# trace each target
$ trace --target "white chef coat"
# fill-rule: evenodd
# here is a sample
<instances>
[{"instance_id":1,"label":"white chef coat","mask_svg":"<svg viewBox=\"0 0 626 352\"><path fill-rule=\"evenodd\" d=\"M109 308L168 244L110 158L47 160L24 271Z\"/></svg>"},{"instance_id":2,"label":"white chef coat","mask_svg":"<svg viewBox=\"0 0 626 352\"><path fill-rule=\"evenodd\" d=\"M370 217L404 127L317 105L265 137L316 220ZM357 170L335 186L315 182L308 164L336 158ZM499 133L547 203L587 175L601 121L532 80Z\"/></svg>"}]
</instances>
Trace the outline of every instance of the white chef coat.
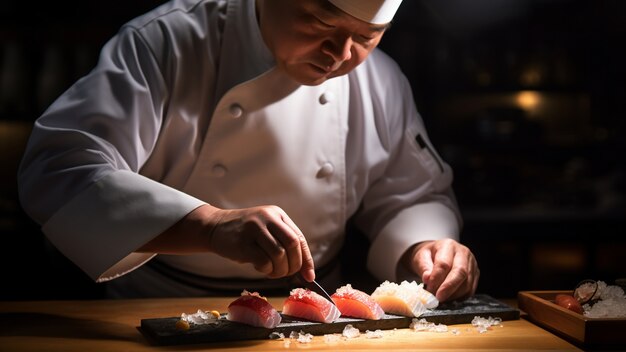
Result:
<instances>
[{"instance_id":1,"label":"white chef coat","mask_svg":"<svg viewBox=\"0 0 626 352\"><path fill-rule=\"evenodd\" d=\"M202 204L208 203L221 208L239 208L272 203L283 208L305 234L317 266L327 264L337 254L343 242L345 224L350 217L371 240L367 268L380 279L395 280L397 262L404 251L418 241L457 238L461 222L451 189L452 171L434 151L418 113L407 81L391 58L377 49L351 73L312 87L298 85L277 68L259 32L253 0L174 0L126 24L103 48L97 67L69 89L37 120L19 171L20 200L26 211L41 224L43 232L58 249L96 281L107 281L133 271L156 255L135 251ZM159 255L156 259L179 271L210 278L263 278L250 264L238 264L213 253L181 256Z\"/></svg>"}]
</instances>

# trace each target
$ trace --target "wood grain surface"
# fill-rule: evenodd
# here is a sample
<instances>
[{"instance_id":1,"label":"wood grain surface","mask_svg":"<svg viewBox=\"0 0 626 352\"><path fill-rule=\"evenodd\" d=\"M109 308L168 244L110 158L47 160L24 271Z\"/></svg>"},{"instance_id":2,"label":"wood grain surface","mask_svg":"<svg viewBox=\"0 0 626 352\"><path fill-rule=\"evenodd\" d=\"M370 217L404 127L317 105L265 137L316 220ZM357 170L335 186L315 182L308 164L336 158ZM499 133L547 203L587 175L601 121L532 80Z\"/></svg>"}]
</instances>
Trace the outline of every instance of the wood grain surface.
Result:
<instances>
[{"instance_id":1,"label":"wood grain surface","mask_svg":"<svg viewBox=\"0 0 626 352\"><path fill-rule=\"evenodd\" d=\"M176 346L158 346L151 344L139 330L142 319L180 316L182 312L193 313L200 309L224 312L234 297L214 298L151 299L78 301L46 301L0 302L0 351L68 351L179 351L226 350L234 352L243 351L279 351L284 350L345 351L370 350L408 351L421 350L436 351L457 350L461 351L480 350L544 350L573 351L579 350L573 345L524 319L505 321L501 327L493 328L485 333L480 333L470 324L451 325L447 333L417 332L407 329L386 330L382 339L367 339L364 335L348 340L343 339L333 344L326 343L323 336L315 336L308 345L290 341L255 340ZM284 296L268 299L274 306L281 306ZM458 335L452 334L451 329L457 329Z\"/></svg>"}]
</instances>

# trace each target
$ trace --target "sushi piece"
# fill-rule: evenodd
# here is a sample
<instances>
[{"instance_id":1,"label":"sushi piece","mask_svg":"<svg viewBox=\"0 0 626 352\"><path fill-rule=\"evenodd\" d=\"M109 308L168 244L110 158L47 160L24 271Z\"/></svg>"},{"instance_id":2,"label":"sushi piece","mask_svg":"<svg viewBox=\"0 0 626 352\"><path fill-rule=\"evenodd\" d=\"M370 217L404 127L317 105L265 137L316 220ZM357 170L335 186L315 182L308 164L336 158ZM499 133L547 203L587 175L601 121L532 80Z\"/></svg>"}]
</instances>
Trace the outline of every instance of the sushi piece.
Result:
<instances>
[{"instance_id":1,"label":"sushi piece","mask_svg":"<svg viewBox=\"0 0 626 352\"><path fill-rule=\"evenodd\" d=\"M343 316L374 320L380 320L384 315L384 311L380 306L371 296L364 292L353 288L350 284L344 286L339 288L331 297L339 310Z\"/></svg>"},{"instance_id":2,"label":"sushi piece","mask_svg":"<svg viewBox=\"0 0 626 352\"><path fill-rule=\"evenodd\" d=\"M296 317L312 321L326 323L331 323L338 319L341 314L339 310L334 304L315 292L307 289L297 288L291 291L289 296L284 303L282 313L289 316Z\"/></svg>"},{"instance_id":3,"label":"sushi piece","mask_svg":"<svg viewBox=\"0 0 626 352\"><path fill-rule=\"evenodd\" d=\"M251 293L245 290L244 290L239 298L232 302L228 307L228 312L227 319L231 321L237 322L253 326L268 328L275 328L281 321L281 317L274 307L269 303L265 297L260 296L257 292Z\"/></svg>"},{"instance_id":4,"label":"sushi piece","mask_svg":"<svg viewBox=\"0 0 626 352\"><path fill-rule=\"evenodd\" d=\"M404 281L399 285L385 280L372 294L372 298L381 306L385 313L394 314L412 317L418 317L427 311L430 307L434 308L439 305L435 297L423 288L423 284L418 285L415 281L410 282Z\"/></svg>"},{"instance_id":5,"label":"sushi piece","mask_svg":"<svg viewBox=\"0 0 626 352\"><path fill-rule=\"evenodd\" d=\"M435 296L431 293L425 289L423 283L418 284L413 280L409 285L416 290L419 298L423 305L428 309L432 309L436 308L439 304L439 302Z\"/></svg>"}]
</instances>

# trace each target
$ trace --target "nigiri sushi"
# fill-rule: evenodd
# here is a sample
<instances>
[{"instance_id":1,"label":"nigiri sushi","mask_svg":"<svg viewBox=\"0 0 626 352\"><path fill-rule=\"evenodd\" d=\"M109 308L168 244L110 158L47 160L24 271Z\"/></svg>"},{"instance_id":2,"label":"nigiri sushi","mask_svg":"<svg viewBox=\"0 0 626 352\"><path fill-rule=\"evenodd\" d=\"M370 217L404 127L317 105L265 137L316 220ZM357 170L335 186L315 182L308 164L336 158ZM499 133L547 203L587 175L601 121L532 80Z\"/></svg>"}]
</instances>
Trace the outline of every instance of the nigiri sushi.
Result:
<instances>
[{"instance_id":1,"label":"nigiri sushi","mask_svg":"<svg viewBox=\"0 0 626 352\"><path fill-rule=\"evenodd\" d=\"M418 285L415 281L411 282L403 281L400 285L385 280L372 294L372 298L381 306L385 313L401 315L405 316L418 317L425 313L430 307L434 308L439 304L435 297L423 288L423 284Z\"/></svg>"},{"instance_id":2,"label":"nigiri sushi","mask_svg":"<svg viewBox=\"0 0 626 352\"><path fill-rule=\"evenodd\" d=\"M239 298L232 302L228 307L228 311L227 320L238 322L245 324L259 327L274 328L281 322L281 317L274 307L269 303L265 297L260 296L257 292L251 293L245 290L244 290Z\"/></svg>"},{"instance_id":3,"label":"nigiri sushi","mask_svg":"<svg viewBox=\"0 0 626 352\"><path fill-rule=\"evenodd\" d=\"M413 289L417 290L418 297L424 306L428 309L432 309L436 308L439 304L439 302L435 296L424 288L424 283L417 284L414 280L410 284Z\"/></svg>"},{"instance_id":4,"label":"nigiri sushi","mask_svg":"<svg viewBox=\"0 0 626 352\"><path fill-rule=\"evenodd\" d=\"M353 288L350 284L344 286L339 288L331 297L339 310L343 316L366 319L377 320L381 319L384 315L384 311L376 301L371 296L364 292Z\"/></svg>"},{"instance_id":5,"label":"nigiri sushi","mask_svg":"<svg viewBox=\"0 0 626 352\"><path fill-rule=\"evenodd\" d=\"M282 313L291 316L301 318L312 321L327 323L333 322L338 319L341 314L337 307L331 302L315 292L307 289L297 288L291 291L289 296L284 303Z\"/></svg>"}]
</instances>

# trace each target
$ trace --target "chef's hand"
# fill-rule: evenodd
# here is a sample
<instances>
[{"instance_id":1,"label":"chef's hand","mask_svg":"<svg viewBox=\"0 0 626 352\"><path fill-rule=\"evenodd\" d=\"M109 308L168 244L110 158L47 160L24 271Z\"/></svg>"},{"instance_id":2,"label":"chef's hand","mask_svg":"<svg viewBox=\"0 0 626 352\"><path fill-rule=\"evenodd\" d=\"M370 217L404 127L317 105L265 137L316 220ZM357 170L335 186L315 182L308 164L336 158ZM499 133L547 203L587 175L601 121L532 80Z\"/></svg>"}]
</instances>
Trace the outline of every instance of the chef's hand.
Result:
<instances>
[{"instance_id":1,"label":"chef's hand","mask_svg":"<svg viewBox=\"0 0 626 352\"><path fill-rule=\"evenodd\" d=\"M452 239L445 239L434 241L427 241L416 244L403 259L405 265L421 277L427 289L441 302L467 298L475 293L478 283L480 272L477 262L473 254L467 247Z\"/></svg>"},{"instance_id":2,"label":"chef's hand","mask_svg":"<svg viewBox=\"0 0 626 352\"><path fill-rule=\"evenodd\" d=\"M306 240L302 232L283 210L276 206L259 206L250 208L238 209L216 209L211 215L213 219L209 236L209 248L212 252L240 263L251 263L255 269L271 278L277 278L292 275L299 271L307 281L311 281L315 278L314 263Z\"/></svg>"},{"instance_id":3,"label":"chef's hand","mask_svg":"<svg viewBox=\"0 0 626 352\"><path fill-rule=\"evenodd\" d=\"M192 211L177 223L137 250L139 252L170 254L186 254L202 252L211 252L240 263L251 263L255 269L271 278L277 278L294 274L299 271L306 280L311 281L315 279L314 264L306 239L299 229L283 210L276 206L262 206L240 209L221 209L205 204Z\"/></svg>"}]
</instances>

